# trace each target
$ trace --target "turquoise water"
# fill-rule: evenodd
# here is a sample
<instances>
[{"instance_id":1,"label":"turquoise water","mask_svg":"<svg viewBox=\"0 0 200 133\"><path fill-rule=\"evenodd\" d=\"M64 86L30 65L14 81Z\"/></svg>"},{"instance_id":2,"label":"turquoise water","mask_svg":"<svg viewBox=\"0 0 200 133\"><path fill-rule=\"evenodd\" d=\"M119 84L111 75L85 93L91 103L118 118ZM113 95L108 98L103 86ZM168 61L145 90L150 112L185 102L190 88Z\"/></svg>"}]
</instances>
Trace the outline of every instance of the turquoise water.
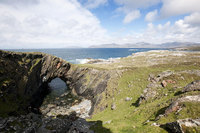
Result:
<instances>
[{"instance_id":1,"label":"turquoise water","mask_svg":"<svg viewBox=\"0 0 200 133\"><path fill-rule=\"evenodd\" d=\"M114 58L125 57L131 55L132 53L148 51L153 50L162 50L164 49L154 48L65 48L61 49L13 49L8 51L26 52L42 52L54 55L70 62L74 64L79 64L84 63L87 58L100 59L105 59Z\"/></svg>"}]
</instances>

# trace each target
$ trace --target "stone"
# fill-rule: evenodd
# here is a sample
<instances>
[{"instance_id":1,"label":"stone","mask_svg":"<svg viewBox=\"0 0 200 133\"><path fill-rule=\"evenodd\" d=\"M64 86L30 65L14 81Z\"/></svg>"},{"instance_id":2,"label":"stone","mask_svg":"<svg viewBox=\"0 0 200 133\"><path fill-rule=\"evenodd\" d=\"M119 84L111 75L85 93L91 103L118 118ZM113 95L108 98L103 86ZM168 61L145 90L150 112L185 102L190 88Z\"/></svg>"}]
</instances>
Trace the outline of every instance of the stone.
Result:
<instances>
[{"instance_id":1,"label":"stone","mask_svg":"<svg viewBox=\"0 0 200 133\"><path fill-rule=\"evenodd\" d=\"M116 104L114 103L112 103L111 108L111 110L115 110L116 108Z\"/></svg>"},{"instance_id":2,"label":"stone","mask_svg":"<svg viewBox=\"0 0 200 133\"><path fill-rule=\"evenodd\" d=\"M164 79L161 83L161 85L165 88L167 85L167 83Z\"/></svg>"},{"instance_id":3,"label":"stone","mask_svg":"<svg viewBox=\"0 0 200 133\"><path fill-rule=\"evenodd\" d=\"M125 101L131 101L133 99L129 97L127 97L126 96Z\"/></svg>"},{"instance_id":4,"label":"stone","mask_svg":"<svg viewBox=\"0 0 200 133\"><path fill-rule=\"evenodd\" d=\"M159 127L160 125L156 123L152 123L151 126L155 126Z\"/></svg>"},{"instance_id":5,"label":"stone","mask_svg":"<svg viewBox=\"0 0 200 133\"><path fill-rule=\"evenodd\" d=\"M102 124L109 124L113 121L111 120L107 121L106 121Z\"/></svg>"}]
</instances>

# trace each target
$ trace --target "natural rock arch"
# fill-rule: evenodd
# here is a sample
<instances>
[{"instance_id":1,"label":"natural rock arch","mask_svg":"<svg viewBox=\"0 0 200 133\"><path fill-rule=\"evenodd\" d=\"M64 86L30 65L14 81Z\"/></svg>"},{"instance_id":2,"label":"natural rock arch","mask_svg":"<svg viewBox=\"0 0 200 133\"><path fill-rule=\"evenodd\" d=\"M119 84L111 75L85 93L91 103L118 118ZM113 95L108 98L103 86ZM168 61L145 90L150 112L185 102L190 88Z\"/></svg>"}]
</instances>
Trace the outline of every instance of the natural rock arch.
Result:
<instances>
[{"instance_id":1,"label":"natural rock arch","mask_svg":"<svg viewBox=\"0 0 200 133\"><path fill-rule=\"evenodd\" d=\"M76 65L73 65L62 59L51 55L40 53L20 53L12 52L0 51L0 73L2 81L1 82L1 96L0 101L1 107L4 107L4 109L0 109L0 114L20 113L28 110L32 110L39 107L44 97L47 93L48 83L55 78L59 78L63 80L67 85L72 92L74 94L80 97L83 97L92 101L92 105L91 114L94 110L95 106L97 106L101 99L101 93L106 89L108 81L110 77L110 73L108 71L95 69L94 68L80 67ZM14 106L11 109L10 106Z\"/></svg>"}]
</instances>

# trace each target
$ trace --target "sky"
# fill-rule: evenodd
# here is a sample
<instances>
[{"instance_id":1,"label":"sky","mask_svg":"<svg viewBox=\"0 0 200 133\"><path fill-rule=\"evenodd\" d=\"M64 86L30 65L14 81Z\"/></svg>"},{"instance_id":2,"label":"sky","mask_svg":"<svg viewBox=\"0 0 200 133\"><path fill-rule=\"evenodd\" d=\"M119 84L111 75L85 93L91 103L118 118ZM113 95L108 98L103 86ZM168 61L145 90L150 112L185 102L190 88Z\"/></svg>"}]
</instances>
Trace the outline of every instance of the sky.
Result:
<instances>
[{"instance_id":1,"label":"sky","mask_svg":"<svg viewBox=\"0 0 200 133\"><path fill-rule=\"evenodd\" d=\"M200 0L0 0L0 48L5 49L10 48L14 49L19 48L65 48L74 46L77 47L87 47L91 45L109 44L113 43L120 44L143 42L158 44L168 42L200 42Z\"/></svg>"}]
</instances>

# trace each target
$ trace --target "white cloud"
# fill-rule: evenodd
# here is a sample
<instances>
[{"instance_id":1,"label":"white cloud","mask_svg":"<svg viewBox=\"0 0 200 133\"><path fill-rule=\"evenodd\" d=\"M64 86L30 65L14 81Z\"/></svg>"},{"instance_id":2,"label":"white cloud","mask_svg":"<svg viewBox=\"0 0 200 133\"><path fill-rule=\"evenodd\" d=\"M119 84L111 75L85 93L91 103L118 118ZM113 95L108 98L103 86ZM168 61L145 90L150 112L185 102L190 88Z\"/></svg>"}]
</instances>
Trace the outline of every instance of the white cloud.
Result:
<instances>
[{"instance_id":1,"label":"white cloud","mask_svg":"<svg viewBox=\"0 0 200 133\"><path fill-rule=\"evenodd\" d=\"M86 8L96 8L107 3L109 1L107 0L86 0L88 1L84 4Z\"/></svg>"},{"instance_id":2,"label":"white cloud","mask_svg":"<svg viewBox=\"0 0 200 133\"><path fill-rule=\"evenodd\" d=\"M183 18L183 19L178 20L173 24L172 25L169 21L162 25L162 24L155 25L151 23L149 23L147 28L144 32L140 33L136 33L132 34L130 38L133 40L155 43L156 44L167 42L177 41L180 42L200 42L200 31L199 18L199 14L197 13L193 13L195 14L192 14ZM194 18L197 17L196 19ZM198 21L198 26L197 24Z\"/></svg>"},{"instance_id":3,"label":"white cloud","mask_svg":"<svg viewBox=\"0 0 200 133\"><path fill-rule=\"evenodd\" d=\"M118 35L113 36L110 41L113 42L121 44L128 43L146 42L150 43L157 44L168 42L193 42L200 42L200 32L199 17L199 13L194 13L190 15L176 21L177 22L172 23L169 21L164 24L160 24L156 25L152 23L148 23L147 28L140 32L136 32L132 31L132 33L128 33L125 35L121 35L119 32Z\"/></svg>"},{"instance_id":4,"label":"white cloud","mask_svg":"<svg viewBox=\"0 0 200 133\"><path fill-rule=\"evenodd\" d=\"M200 26L200 12L194 12L196 13L192 13L190 16L186 16L184 19L185 23L187 23L194 26Z\"/></svg>"},{"instance_id":5,"label":"white cloud","mask_svg":"<svg viewBox=\"0 0 200 133\"><path fill-rule=\"evenodd\" d=\"M155 20L158 14L158 12L159 11L155 10L153 11L152 11L146 14L148 15L145 16L145 20L151 22Z\"/></svg>"},{"instance_id":6,"label":"white cloud","mask_svg":"<svg viewBox=\"0 0 200 133\"><path fill-rule=\"evenodd\" d=\"M159 12L160 12L161 15L160 18L165 18L178 15L186 14L190 14L196 12L200 12L200 6L199 8L200 2L200 0L114 0L120 7L116 10L125 13L125 16L134 10L138 10L151 7L152 6L158 4L162 2L162 6ZM145 20L151 22L155 19L158 14L158 11L156 11L160 9L158 9L148 13L145 18Z\"/></svg>"},{"instance_id":7,"label":"white cloud","mask_svg":"<svg viewBox=\"0 0 200 133\"><path fill-rule=\"evenodd\" d=\"M119 9L118 7L116 11L119 12L123 12L125 15L125 17L123 21L125 23L129 23L138 18L141 16L140 13L139 8L146 8L153 5L157 4L162 0L113 0L119 5L120 5Z\"/></svg>"},{"instance_id":8,"label":"white cloud","mask_svg":"<svg viewBox=\"0 0 200 133\"><path fill-rule=\"evenodd\" d=\"M84 8L75 0L40 0L28 0L35 4L25 3L21 2L20 4L15 2L11 3L9 1L5 2L0 1L0 48L33 48L40 47L38 48L51 47L66 47L69 45L77 44L86 45L94 44L103 43L106 37L106 29L102 28L99 21L91 12ZM22 0L20 1L26 1Z\"/></svg>"},{"instance_id":9,"label":"white cloud","mask_svg":"<svg viewBox=\"0 0 200 133\"><path fill-rule=\"evenodd\" d=\"M124 23L126 24L129 23L134 20L140 17L140 11L139 10L135 10L133 11L132 11L128 13L127 14L124 19L123 22Z\"/></svg>"},{"instance_id":10,"label":"white cloud","mask_svg":"<svg viewBox=\"0 0 200 133\"><path fill-rule=\"evenodd\" d=\"M161 15L164 17L174 16L184 14L196 12L199 12L200 10L200 0L163 0L163 5L161 9Z\"/></svg>"}]
</instances>

